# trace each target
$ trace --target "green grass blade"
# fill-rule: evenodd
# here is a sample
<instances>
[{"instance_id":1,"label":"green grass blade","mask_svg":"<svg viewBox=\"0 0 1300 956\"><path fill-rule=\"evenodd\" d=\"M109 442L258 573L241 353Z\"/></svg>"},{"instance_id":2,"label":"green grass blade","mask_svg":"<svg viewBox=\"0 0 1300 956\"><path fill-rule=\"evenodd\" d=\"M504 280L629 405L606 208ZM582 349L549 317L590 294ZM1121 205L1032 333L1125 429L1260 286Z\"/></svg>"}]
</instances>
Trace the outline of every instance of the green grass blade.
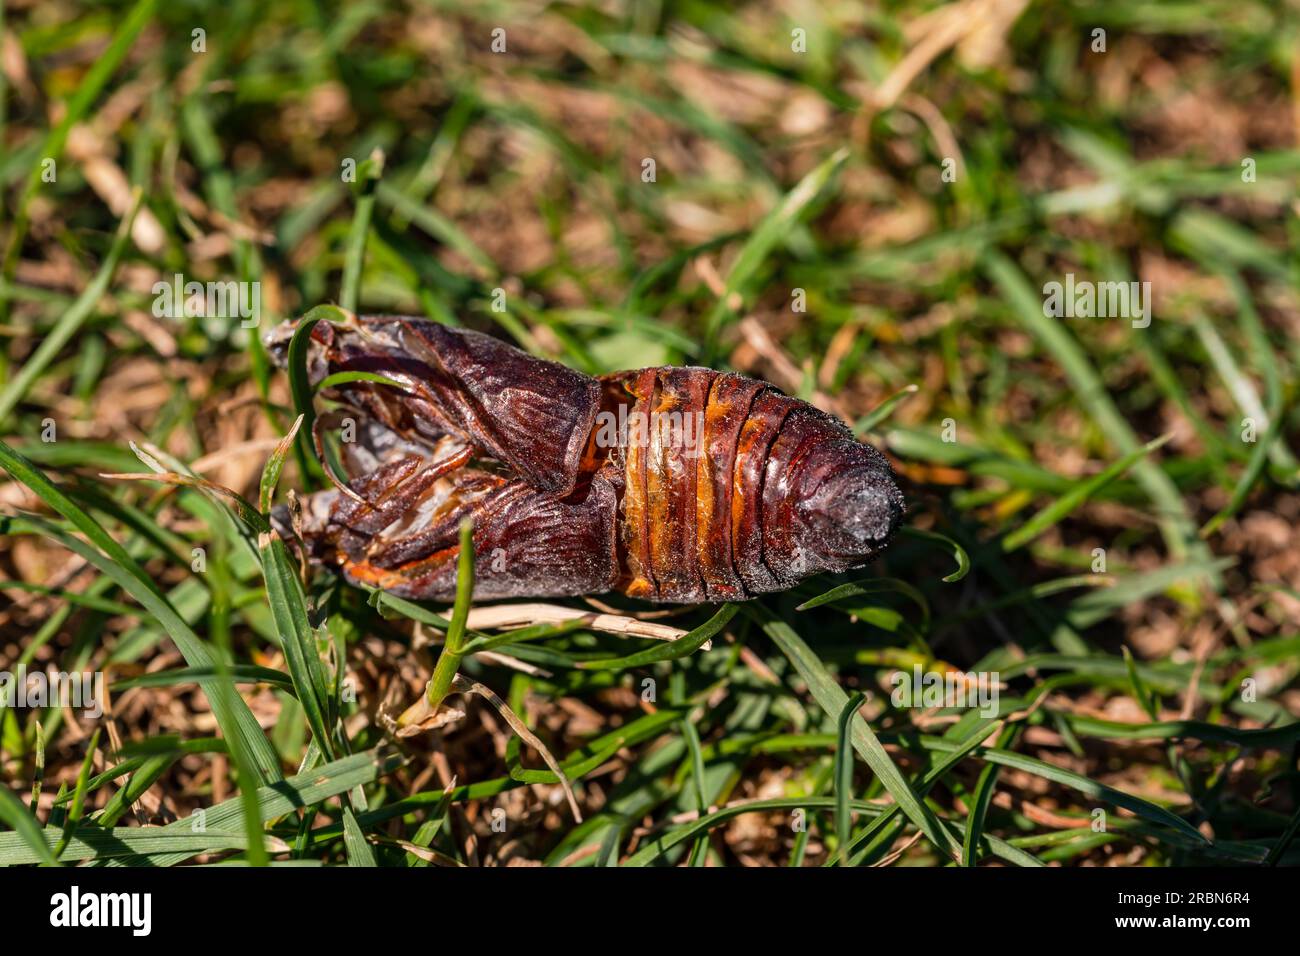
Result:
<instances>
[{"instance_id":1,"label":"green grass blade","mask_svg":"<svg viewBox=\"0 0 1300 956\"><path fill-rule=\"evenodd\" d=\"M210 826L201 832L190 831L187 826L184 830L170 831L157 827L82 828L73 835L63 855L65 862L99 860L111 864L122 858L144 865L166 865L203 853L247 849L247 835L237 830L220 830ZM0 833L0 866L26 865L43 861L42 856L24 844L14 845L5 839L13 834ZM48 852L61 836L58 830L47 827L42 831Z\"/></svg>"},{"instance_id":2,"label":"green grass blade","mask_svg":"<svg viewBox=\"0 0 1300 956\"><path fill-rule=\"evenodd\" d=\"M335 373L326 377L315 387L315 391L320 392L341 385L359 381L372 382L385 385L405 391L407 386L393 379L377 373L362 371L349 371Z\"/></svg>"},{"instance_id":3,"label":"green grass blade","mask_svg":"<svg viewBox=\"0 0 1300 956\"><path fill-rule=\"evenodd\" d=\"M1126 456L1142 447L1127 421L1115 406L1101 378L1078 343L1070 335L1062 322L1044 314L1043 305L1018 267L1001 253L990 253L986 262L986 270L1009 304L1012 313L1034 336L1065 371L1083 407L1114 446ZM1136 477L1151 498L1167 546L1174 557L1180 559L1190 553L1203 554L1205 550L1195 544L1195 530L1178 489L1167 475L1151 461L1141 460L1135 463Z\"/></svg>"},{"instance_id":4,"label":"green grass blade","mask_svg":"<svg viewBox=\"0 0 1300 956\"><path fill-rule=\"evenodd\" d=\"M1034 539L1059 523L1100 490L1122 475L1141 459L1168 442L1172 435L1166 434L1128 453L1093 477L1078 483L1065 494L1033 516L1030 520L1003 539L1002 546L1004 551L1012 551Z\"/></svg>"},{"instance_id":5,"label":"green grass blade","mask_svg":"<svg viewBox=\"0 0 1300 956\"><path fill-rule=\"evenodd\" d=\"M1018 753L990 748L984 748L974 752L975 757L1027 772L1078 791L1088 797L1104 801L1123 808L1148 821L1171 829L1201 845L1211 845L1210 841L1191 824L1162 807L1143 799L1092 780L1082 775ZM931 738L923 740L923 745L930 749L947 751L959 746L949 741Z\"/></svg>"},{"instance_id":6,"label":"green grass blade","mask_svg":"<svg viewBox=\"0 0 1300 956\"><path fill-rule=\"evenodd\" d=\"M941 533L906 526L901 529L900 533L904 536L919 540L927 541L943 545L951 552L957 564L957 569L941 579L947 583L954 583L963 579L969 572L971 568L971 562L968 554L962 546L951 538Z\"/></svg>"},{"instance_id":7,"label":"green grass blade","mask_svg":"<svg viewBox=\"0 0 1300 956\"><path fill-rule=\"evenodd\" d=\"M797 606L796 611L804 611L848 598L883 593L901 593L915 603L920 610L922 615L920 629L922 633L928 631L930 619L929 603L920 591L908 583L900 579L887 577L865 579L837 586Z\"/></svg>"},{"instance_id":8,"label":"green grass blade","mask_svg":"<svg viewBox=\"0 0 1300 956\"><path fill-rule=\"evenodd\" d=\"M1277 414L1272 416L1267 432L1256 442L1246 466L1239 477L1227 504L1207 521L1198 534L1200 538L1207 539L1211 537L1241 509L1263 473L1271 450L1280 439L1285 418L1285 409L1279 409Z\"/></svg>"},{"instance_id":9,"label":"green grass blade","mask_svg":"<svg viewBox=\"0 0 1300 956\"><path fill-rule=\"evenodd\" d=\"M365 257L365 249L375 202L377 186L382 175L384 166L384 152L377 148L360 167L361 189L346 246L344 269L340 294L340 304L343 309L355 313L357 309L361 275Z\"/></svg>"},{"instance_id":10,"label":"green grass blade","mask_svg":"<svg viewBox=\"0 0 1300 956\"><path fill-rule=\"evenodd\" d=\"M1152 693L1143 680L1139 672L1133 654L1125 644L1121 649L1134 699L1152 722L1158 720L1158 704Z\"/></svg>"},{"instance_id":11,"label":"green grass blade","mask_svg":"<svg viewBox=\"0 0 1300 956\"><path fill-rule=\"evenodd\" d=\"M680 659L693 653L723 630L740 608L735 604L729 603L723 605L709 620L682 636L672 641L659 643L655 646L644 651L614 659L581 662L578 666L586 670L619 670L644 666L665 661Z\"/></svg>"},{"instance_id":12,"label":"green grass blade","mask_svg":"<svg viewBox=\"0 0 1300 956\"><path fill-rule=\"evenodd\" d=\"M0 274L6 287L12 277L23 244L28 222L27 207L42 184L42 160L61 158L72 127L85 120L91 106L129 51L140 33L153 17L158 0L139 0L123 20L109 45L97 55L85 76L81 77L58 122L47 133L35 157L22 192L14 208L16 212ZM0 294L0 320L8 316L7 295ZM0 423L7 416L0 414Z\"/></svg>"},{"instance_id":13,"label":"green grass blade","mask_svg":"<svg viewBox=\"0 0 1300 956\"><path fill-rule=\"evenodd\" d=\"M305 598L295 565L277 532L273 531L260 535L258 543L267 589L267 598L299 701L302 705L315 740L323 753L331 760L334 755L333 736L325 722L330 693L307 613Z\"/></svg>"},{"instance_id":14,"label":"green grass blade","mask_svg":"<svg viewBox=\"0 0 1300 956\"><path fill-rule=\"evenodd\" d=\"M153 581L126 551L103 528L62 492L39 469L0 440L0 465L86 535L95 548L36 516L0 520L23 524L76 552L113 580L153 614L172 638L191 667L212 667L214 662L209 650L171 605ZM267 783L280 779L279 763L273 748L245 703L239 698L230 709L218 694L209 698L218 723L226 735L242 734L256 765L260 782Z\"/></svg>"},{"instance_id":15,"label":"green grass blade","mask_svg":"<svg viewBox=\"0 0 1300 956\"><path fill-rule=\"evenodd\" d=\"M923 797L955 767L969 756L971 752L985 740L993 727L993 721L982 718L980 722L957 748L946 754L927 769L915 786L918 796ZM869 844L889 826L901 812L899 804L894 804L869 824L848 846L839 848L829 857L824 865L831 866L838 863L842 855L852 857L854 866L864 853L855 853L858 847L866 846L869 851ZM1036 862L1024 865L1037 865Z\"/></svg>"},{"instance_id":16,"label":"green grass blade","mask_svg":"<svg viewBox=\"0 0 1300 956\"><path fill-rule=\"evenodd\" d=\"M430 714L436 714L450 690L459 668L464 651L468 615L470 609L475 581L475 558L472 523L468 518L461 522L459 533L459 549L455 599L451 617L446 631L443 648L435 665L435 669L428 685L425 698Z\"/></svg>"},{"instance_id":17,"label":"green grass blade","mask_svg":"<svg viewBox=\"0 0 1300 956\"><path fill-rule=\"evenodd\" d=\"M19 372L0 391L0 426L5 425L14 409L84 323L103 297L129 239L131 227L141 202L141 191L137 188L134 192L126 214L122 218L107 256L94 277L70 307L43 338L40 344L23 365Z\"/></svg>"},{"instance_id":18,"label":"green grass blade","mask_svg":"<svg viewBox=\"0 0 1300 956\"><path fill-rule=\"evenodd\" d=\"M70 811L65 819L60 837L53 851L53 855L56 859L61 857L71 838L73 831L82 820L84 813L85 796L90 778L93 759L100 737L100 729L96 728L92 734L74 788Z\"/></svg>"},{"instance_id":19,"label":"green grass blade","mask_svg":"<svg viewBox=\"0 0 1300 956\"><path fill-rule=\"evenodd\" d=\"M303 415L300 414L267 461L259 482L259 509L263 515L269 516L276 486L282 473L285 460L303 421Z\"/></svg>"},{"instance_id":20,"label":"green grass blade","mask_svg":"<svg viewBox=\"0 0 1300 956\"><path fill-rule=\"evenodd\" d=\"M679 725L688 747L691 769L690 775L697 809L701 817L708 815L709 803L705 790L705 766L699 734L691 720L685 719ZM690 867L700 867L706 864L709 844L707 833L702 833L693 846L689 861Z\"/></svg>"},{"instance_id":21,"label":"green grass blade","mask_svg":"<svg viewBox=\"0 0 1300 956\"><path fill-rule=\"evenodd\" d=\"M358 867L377 867L373 851L364 834L351 807L345 805L343 812L345 850L349 866Z\"/></svg>"},{"instance_id":22,"label":"green grass blade","mask_svg":"<svg viewBox=\"0 0 1300 956\"><path fill-rule=\"evenodd\" d=\"M377 201L404 217L430 236L458 252L490 279L496 277L500 270L493 260L457 225L429 206L420 204L405 195L388 183L380 182L376 191Z\"/></svg>"},{"instance_id":23,"label":"green grass blade","mask_svg":"<svg viewBox=\"0 0 1300 956\"><path fill-rule=\"evenodd\" d=\"M627 867L643 867L651 864L676 846L745 813L821 809L834 809L835 797L796 797L755 800L722 808L660 835L647 838L636 852L620 865ZM851 801L850 808L858 812L873 815L884 812L881 806L863 801Z\"/></svg>"},{"instance_id":24,"label":"green grass blade","mask_svg":"<svg viewBox=\"0 0 1300 956\"><path fill-rule=\"evenodd\" d=\"M841 148L824 160L793 187L761 221L746 241L727 276L723 293L705 323L706 363L710 359L717 336L723 326L737 315L733 297L742 296L748 285L776 246L785 239L850 156L847 148Z\"/></svg>"},{"instance_id":25,"label":"green grass blade","mask_svg":"<svg viewBox=\"0 0 1300 956\"><path fill-rule=\"evenodd\" d=\"M833 773L835 792L835 829L838 849L848 847L853 822L850 808L853 772L853 757L850 736L852 718L856 715L865 698L861 692L855 692L848 700L838 717L838 731ZM848 857L841 853L840 858L843 864L848 862Z\"/></svg>"},{"instance_id":26,"label":"green grass blade","mask_svg":"<svg viewBox=\"0 0 1300 956\"><path fill-rule=\"evenodd\" d=\"M865 720L856 715L852 722L852 740L855 748L908 817L943 854L953 859L960 859L960 847L945 827L916 796ZM824 664L790 626L760 605L747 610L788 658L808 687L819 706L828 714L839 715L848 703L848 696L826 670Z\"/></svg>"},{"instance_id":27,"label":"green grass blade","mask_svg":"<svg viewBox=\"0 0 1300 956\"><path fill-rule=\"evenodd\" d=\"M322 320L344 325L352 320L351 314L333 305L321 305L313 308L303 315L295 328L286 352L286 366L295 413L302 419L298 432L298 457L300 466L308 471L313 480L324 476L316 460L312 437L315 422L314 393L306 367L312 329Z\"/></svg>"},{"instance_id":28,"label":"green grass blade","mask_svg":"<svg viewBox=\"0 0 1300 956\"><path fill-rule=\"evenodd\" d=\"M968 801L970 808L967 818L966 829L963 840L963 864L968 867L973 867L977 864L979 843L984 831L984 826L997 782L999 767L995 764L989 763L981 770L972 796ZM1018 734L1017 727L1009 726L1002 730L998 742L999 749L1007 749Z\"/></svg>"},{"instance_id":29,"label":"green grass blade","mask_svg":"<svg viewBox=\"0 0 1300 956\"><path fill-rule=\"evenodd\" d=\"M0 786L0 821L10 827L13 833L30 852L32 856L32 861L51 866L61 865L47 842L41 826L28 810L7 786Z\"/></svg>"},{"instance_id":30,"label":"green grass blade","mask_svg":"<svg viewBox=\"0 0 1300 956\"><path fill-rule=\"evenodd\" d=\"M867 414L859 418L853 427L854 433L859 436L870 432L889 417L898 405L920 389L916 384L909 384L886 398Z\"/></svg>"}]
</instances>

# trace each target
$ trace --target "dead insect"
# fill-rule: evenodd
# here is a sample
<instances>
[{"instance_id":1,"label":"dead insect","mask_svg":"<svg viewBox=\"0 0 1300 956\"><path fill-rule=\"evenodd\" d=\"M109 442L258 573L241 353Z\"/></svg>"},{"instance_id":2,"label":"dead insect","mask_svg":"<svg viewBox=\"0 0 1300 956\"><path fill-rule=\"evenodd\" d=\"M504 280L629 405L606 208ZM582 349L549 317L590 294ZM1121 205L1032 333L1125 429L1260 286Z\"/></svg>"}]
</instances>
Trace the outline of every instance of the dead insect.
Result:
<instances>
[{"instance_id":1,"label":"dead insect","mask_svg":"<svg viewBox=\"0 0 1300 956\"><path fill-rule=\"evenodd\" d=\"M578 595L616 590L630 596L661 602L731 601L787 588L811 574L858 568L884 549L903 513L904 501L884 456L856 440L841 421L758 380L703 368L654 367L593 378L556 363L539 359L483 334L407 317L366 316L347 324L318 323L311 331L307 370L313 386L338 372L371 373L388 381L352 380L332 385L323 393L342 405L317 426L345 426L341 454L345 476L330 475L337 486L305 498L300 528L313 559L339 567L350 581L412 598L447 600L454 594L459 522L473 518L478 598ZM266 340L272 355L283 367L295 324L286 322Z\"/></svg>"}]
</instances>

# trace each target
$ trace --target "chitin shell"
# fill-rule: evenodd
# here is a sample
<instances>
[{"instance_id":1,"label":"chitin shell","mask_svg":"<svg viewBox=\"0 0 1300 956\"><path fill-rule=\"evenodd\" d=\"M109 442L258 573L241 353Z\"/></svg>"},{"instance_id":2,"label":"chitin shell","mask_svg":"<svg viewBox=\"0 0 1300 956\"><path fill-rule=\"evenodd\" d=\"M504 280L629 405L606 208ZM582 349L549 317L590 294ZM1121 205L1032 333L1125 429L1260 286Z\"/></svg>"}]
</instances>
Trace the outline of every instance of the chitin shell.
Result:
<instances>
[{"instance_id":1,"label":"chitin shell","mask_svg":"<svg viewBox=\"0 0 1300 956\"><path fill-rule=\"evenodd\" d=\"M721 602L782 590L813 574L859 568L886 547L904 511L904 501L885 458L835 418L756 379L705 368L663 366L594 377L527 354L488 335L412 317L364 316L347 325L317 324L311 331L307 370L313 385L338 372L368 372L399 385L362 379L333 386L324 393L341 405L318 425L351 424L354 440L343 442L341 485L306 497L299 529L313 559L338 567L349 581L411 598L446 600L454 595L461 520L472 518L477 598L566 596L614 591L656 602ZM295 325L287 322L268 337L270 353L282 366Z\"/></svg>"}]
</instances>

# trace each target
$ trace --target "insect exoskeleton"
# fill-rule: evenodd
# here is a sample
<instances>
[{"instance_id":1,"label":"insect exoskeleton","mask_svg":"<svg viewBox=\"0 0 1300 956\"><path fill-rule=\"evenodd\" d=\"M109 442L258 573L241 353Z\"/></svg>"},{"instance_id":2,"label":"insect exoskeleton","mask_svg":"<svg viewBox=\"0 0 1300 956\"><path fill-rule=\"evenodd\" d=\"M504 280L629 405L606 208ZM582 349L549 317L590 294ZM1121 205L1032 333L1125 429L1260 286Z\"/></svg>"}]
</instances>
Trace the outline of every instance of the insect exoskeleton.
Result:
<instances>
[{"instance_id":1,"label":"insect exoskeleton","mask_svg":"<svg viewBox=\"0 0 1300 956\"><path fill-rule=\"evenodd\" d=\"M485 334L406 317L372 316L344 325L315 325L306 364L313 385L338 372L367 372L385 379L345 381L324 392L338 407L317 420L323 428L352 420L354 439L341 444L342 474L329 473L336 487L307 497L299 530L312 558L335 565L353 582L416 598L448 599L454 594L459 522L468 516L474 523L477 598L575 595L615 590L650 601L736 601L791 586L811 574L857 568L885 549L904 511L904 501L884 455L857 440L839 420L758 380L705 368L653 367L593 378L554 362L536 358ZM294 326L288 323L267 337L272 356L283 365Z\"/></svg>"}]
</instances>

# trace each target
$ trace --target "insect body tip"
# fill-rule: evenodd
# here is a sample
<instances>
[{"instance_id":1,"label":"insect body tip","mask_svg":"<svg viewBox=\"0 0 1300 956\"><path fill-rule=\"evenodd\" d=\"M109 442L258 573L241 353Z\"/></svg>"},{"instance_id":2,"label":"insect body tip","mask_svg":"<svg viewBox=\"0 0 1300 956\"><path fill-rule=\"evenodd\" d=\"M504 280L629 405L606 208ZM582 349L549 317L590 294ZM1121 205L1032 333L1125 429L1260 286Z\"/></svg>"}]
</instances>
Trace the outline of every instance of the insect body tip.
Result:
<instances>
[{"instance_id":1,"label":"insect body tip","mask_svg":"<svg viewBox=\"0 0 1300 956\"><path fill-rule=\"evenodd\" d=\"M888 546L906 511L906 501L885 458L873 448L856 444L840 448L838 461L824 472L801 508L803 549L815 557L818 565L829 571L842 571L863 565L876 557Z\"/></svg>"}]
</instances>

